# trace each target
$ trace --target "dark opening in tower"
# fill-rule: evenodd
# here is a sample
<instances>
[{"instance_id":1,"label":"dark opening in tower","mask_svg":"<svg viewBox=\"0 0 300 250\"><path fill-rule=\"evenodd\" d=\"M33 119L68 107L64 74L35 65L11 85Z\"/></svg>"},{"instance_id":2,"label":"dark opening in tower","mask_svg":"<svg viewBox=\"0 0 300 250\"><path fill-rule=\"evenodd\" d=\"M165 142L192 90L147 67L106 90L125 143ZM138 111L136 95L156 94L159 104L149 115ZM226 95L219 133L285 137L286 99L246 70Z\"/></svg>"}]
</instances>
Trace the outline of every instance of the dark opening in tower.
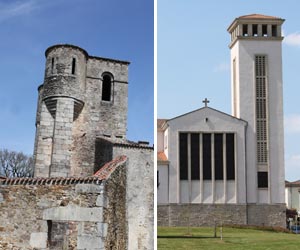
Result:
<instances>
[{"instance_id":1,"label":"dark opening in tower","mask_svg":"<svg viewBox=\"0 0 300 250\"><path fill-rule=\"evenodd\" d=\"M105 101L111 101L111 89L112 81L111 76L107 75L105 75L103 76L102 93L102 100Z\"/></svg>"},{"instance_id":2,"label":"dark opening in tower","mask_svg":"<svg viewBox=\"0 0 300 250\"><path fill-rule=\"evenodd\" d=\"M74 57L72 60L72 74L74 75L75 74L76 60Z\"/></svg>"}]
</instances>

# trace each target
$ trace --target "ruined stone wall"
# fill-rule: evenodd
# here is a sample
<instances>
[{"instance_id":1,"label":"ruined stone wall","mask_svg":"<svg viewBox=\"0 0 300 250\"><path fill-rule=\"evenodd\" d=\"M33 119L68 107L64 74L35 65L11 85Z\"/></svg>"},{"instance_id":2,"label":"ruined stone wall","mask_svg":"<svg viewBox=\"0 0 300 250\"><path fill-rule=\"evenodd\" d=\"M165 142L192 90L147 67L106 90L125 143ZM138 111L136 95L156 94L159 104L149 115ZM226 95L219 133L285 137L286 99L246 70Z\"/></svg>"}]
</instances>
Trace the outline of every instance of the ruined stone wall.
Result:
<instances>
[{"instance_id":1,"label":"ruined stone wall","mask_svg":"<svg viewBox=\"0 0 300 250\"><path fill-rule=\"evenodd\" d=\"M0 185L0 249L36 250L41 249L45 250L60 249L87 250L116 249L126 249L127 240L126 211L125 207L126 195L126 185L125 162L109 175L109 180L98 183L58 184L64 179L57 179L55 185L32 185Z\"/></svg>"},{"instance_id":2,"label":"ruined stone wall","mask_svg":"<svg viewBox=\"0 0 300 250\"><path fill-rule=\"evenodd\" d=\"M154 186L153 181L154 168L153 163L153 148L141 147L132 147L124 145L115 145L113 151L113 156L114 158L119 155L126 155L128 159L127 162L127 171L126 198L127 210L128 232L128 249L133 250L139 250L154 249L154 223L153 200L154 196L153 189Z\"/></svg>"},{"instance_id":3,"label":"ruined stone wall","mask_svg":"<svg viewBox=\"0 0 300 250\"><path fill-rule=\"evenodd\" d=\"M249 225L270 226L285 227L285 205L255 205L257 204L249 205L223 204L167 204L165 205L158 205L157 212L157 220L158 226L186 226L190 223L190 226L214 226L215 220L219 224L221 223L226 224Z\"/></svg>"},{"instance_id":4,"label":"ruined stone wall","mask_svg":"<svg viewBox=\"0 0 300 250\"><path fill-rule=\"evenodd\" d=\"M120 249L125 250L130 248L127 248L128 240L127 242L128 237L127 232L128 228L127 224L126 203L126 164L122 164L124 165L115 170L106 183L105 188L107 203L108 204L104 204L104 221L108 224L107 233L105 244L105 249L114 250L118 250Z\"/></svg>"},{"instance_id":5,"label":"ruined stone wall","mask_svg":"<svg viewBox=\"0 0 300 250\"><path fill-rule=\"evenodd\" d=\"M106 140L101 138L97 138L96 140L95 155L95 167L94 172L98 171L105 163L111 161L113 158L113 144L110 142Z\"/></svg>"}]
</instances>

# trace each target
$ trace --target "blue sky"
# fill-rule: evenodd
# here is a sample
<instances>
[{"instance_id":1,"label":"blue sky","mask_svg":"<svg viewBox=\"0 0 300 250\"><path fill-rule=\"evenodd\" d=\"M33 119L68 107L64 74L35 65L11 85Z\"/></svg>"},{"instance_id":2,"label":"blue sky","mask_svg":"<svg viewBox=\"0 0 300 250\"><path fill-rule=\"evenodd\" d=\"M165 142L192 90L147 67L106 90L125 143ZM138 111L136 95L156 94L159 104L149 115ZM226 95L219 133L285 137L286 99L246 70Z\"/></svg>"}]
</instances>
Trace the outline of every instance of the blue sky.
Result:
<instances>
[{"instance_id":1,"label":"blue sky","mask_svg":"<svg viewBox=\"0 0 300 250\"><path fill-rule=\"evenodd\" d=\"M231 114L230 79L230 51L228 47L230 39L227 29L233 20L238 16L256 13L280 17L286 19L283 28L285 38L283 42L283 73L284 95L285 141L285 157L286 179L291 181L300 179L300 91L299 71L300 67L300 23L299 16L300 2L296 0L283 1L279 0L228 0L224 1L216 0L205 1L193 0L158 0L157 25L158 29L157 40L157 48L158 52L157 59L157 93L158 118L170 118L199 108L203 106L202 100L206 97L210 100L210 106L227 113Z\"/></svg>"},{"instance_id":2,"label":"blue sky","mask_svg":"<svg viewBox=\"0 0 300 250\"><path fill-rule=\"evenodd\" d=\"M35 131L35 116L37 104L37 87L43 83L45 62L44 52L50 45L65 43L77 45L86 50L90 55L130 61L129 72L129 97L128 120L128 131L127 138L134 141L143 140L153 142L153 69L153 1L128 0L126 1L120 0L30 0L14 1L0 0L0 118L0 148L6 148L32 154L33 150Z\"/></svg>"}]
</instances>

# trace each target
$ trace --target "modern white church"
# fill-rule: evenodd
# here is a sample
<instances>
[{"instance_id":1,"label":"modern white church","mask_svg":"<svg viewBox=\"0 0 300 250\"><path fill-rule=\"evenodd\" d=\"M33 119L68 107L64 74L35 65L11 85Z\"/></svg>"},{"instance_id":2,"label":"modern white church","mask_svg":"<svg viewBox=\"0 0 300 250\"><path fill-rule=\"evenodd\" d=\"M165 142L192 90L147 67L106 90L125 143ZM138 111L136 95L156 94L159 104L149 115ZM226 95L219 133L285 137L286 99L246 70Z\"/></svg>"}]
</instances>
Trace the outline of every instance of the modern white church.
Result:
<instances>
[{"instance_id":1,"label":"modern white church","mask_svg":"<svg viewBox=\"0 0 300 250\"><path fill-rule=\"evenodd\" d=\"M193 226L212 225L216 220L225 224L240 224L274 226L285 227L285 187L284 154L283 107L282 60L282 37L281 29L284 19L276 17L256 14L237 17L228 28L231 38L230 46L231 56L231 73L232 115L208 107L208 99L204 100L204 107L171 119L158 119L157 123L158 163L158 189L157 193L158 203L158 225L175 226L181 226L189 224Z\"/></svg>"}]
</instances>

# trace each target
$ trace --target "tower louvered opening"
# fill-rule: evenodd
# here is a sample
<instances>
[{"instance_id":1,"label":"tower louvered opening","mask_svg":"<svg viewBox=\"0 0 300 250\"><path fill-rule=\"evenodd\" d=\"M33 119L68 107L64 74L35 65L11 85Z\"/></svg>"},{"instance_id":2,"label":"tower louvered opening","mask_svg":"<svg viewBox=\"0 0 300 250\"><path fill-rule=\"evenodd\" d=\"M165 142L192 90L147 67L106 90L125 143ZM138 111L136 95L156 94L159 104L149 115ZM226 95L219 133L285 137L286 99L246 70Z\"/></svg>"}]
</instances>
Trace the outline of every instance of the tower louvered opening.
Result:
<instances>
[{"instance_id":1,"label":"tower louvered opening","mask_svg":"<svg viewBox=\"0 0 300 250\"><path fill-rule=\"evenodd\" d=\"M267 110L267 64L266 66L267 58L265 55L259 55L255 57L255 73L256 95L256 128L257 150L257 162L261 164L268 164L268 133Z\"/></svg>"}]
</instances>

